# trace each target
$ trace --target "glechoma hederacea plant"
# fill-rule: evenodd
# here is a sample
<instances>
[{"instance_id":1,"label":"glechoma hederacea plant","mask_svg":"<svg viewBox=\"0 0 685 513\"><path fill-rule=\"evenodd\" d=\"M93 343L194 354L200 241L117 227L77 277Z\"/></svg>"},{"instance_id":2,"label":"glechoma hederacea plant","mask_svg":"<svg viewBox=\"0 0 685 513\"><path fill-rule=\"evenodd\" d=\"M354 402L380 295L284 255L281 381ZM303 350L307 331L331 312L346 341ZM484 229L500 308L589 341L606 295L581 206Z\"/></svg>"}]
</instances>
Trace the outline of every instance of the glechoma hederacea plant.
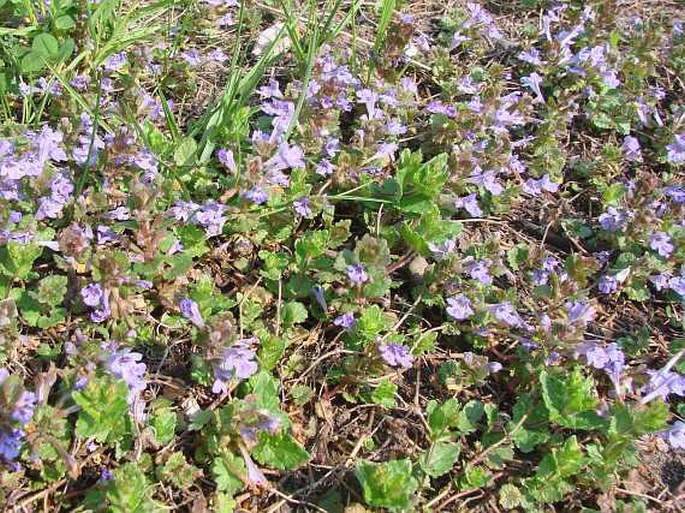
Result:
<instances>
[{"instance_id":1,"label":"glechoma hederacea plant","mask_svg":"<svg viewBox=\"0 0 685 513\"><path fill-rule=\"evenodd\" d=\"M496 511L675 511L682 496L685 441L683 303L685 299L685 11L674 2L641 3L523 0L506 3L306 0L143 0L0 0L0 502L11 511Z\"/></svg>"}]
</instances>

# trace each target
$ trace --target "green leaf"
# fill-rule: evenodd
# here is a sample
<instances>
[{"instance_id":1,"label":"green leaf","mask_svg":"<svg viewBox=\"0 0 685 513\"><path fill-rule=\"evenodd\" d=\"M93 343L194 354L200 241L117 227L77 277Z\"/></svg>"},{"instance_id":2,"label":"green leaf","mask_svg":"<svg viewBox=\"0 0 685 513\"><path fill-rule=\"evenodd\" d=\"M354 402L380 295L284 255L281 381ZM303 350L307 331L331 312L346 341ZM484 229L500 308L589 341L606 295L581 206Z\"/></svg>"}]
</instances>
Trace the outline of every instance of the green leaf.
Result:
<instances>
[{"instance_id":1,"label":"green leaf","mask_svg":"<svg viewBox=\"0 0 685 513\"><path fill-rule=\"evenodd\" d=\"M260 367L267 370L271 370L277 365L284 353L288 345L288 343L284 337L279 337L268 335L264 335L260 337L261 343L259 350L258 357L260 363Z\"/></svg>"},{"instance_id":2,"label":"green leaf","mask_svg":"<svg viewBox=\"0 0 685 513\"><path fill-rule=\"evenodd\" d=\"M611 185L604 191L603 196L603 200L605 205L616 206L620 203L627 190L626 186L619 182L618 182Z\"/></svg>"},{"instance_id":3,"label":"green leaf","mask_svg":"<svg viewBox=\"0 0 685 513\"><path fill-rule=\"evenodd\" d=\"M67 277L62 275L52 275L44 278L39 282L37 299L42 303L49 306L56 306L62 302L67 291Z\"/></svg>"},{"instance_id":4,"label":"green leaf","mask_svg":"<svg viewBox=\"0 0 685 513\"><path fill-rule=\"evenodd\" d=\"M529 260L530 256L530 248L525 244L518 244L510 249L507 253L507 260L511 268L518 271L523 263L524 264Z\"/></svg>"},{"instance_id":5,"label":"green leaf","mask_svg":"<svg viewBox=\"0 0 685 513\"><path fill-rule=\"evenodd\" d=\"M653 401L648 404L637 406L630 408L624 404L616 403L612 406L609 433L616 436L621 436L628 440L632 440L641 436L663 429L666 425L670 415L668 403L661 401Z\"/></svg>"},{"instance_id":6,"label":"green leaf","mask_svg":"<svg viewBox=\"0 0 685 513\"><path fill-rule=\"evenodd\" d=\"M248 384L256 399L254 407L267 409L272 412L280 412L279 407L280 402L279 393L279 381L274 378L268 371L261 370L249 378Z\"/></svg>"},{"instance_id":7,"label":"green leaf","mask_svg":"<svg viewBox=\"0 0 685 513\"><path fill-rule=\"evenodd\" d=\"M151 404L151 417L150 424L154 431L156 441L160 445L164 445L168 443L173 439L177 422L177 415L172 406L172 402L167 399L161 398L157 398Z\"/></svg>"},{"instance_id":8,"label":"green leaf","mask_svg":"<svg viewBox=\"0 0 685 513\"><path fill-rule=\"evenodd\" d=\"M378 334L386 331L392 326L392 322L378 305L373 305L364 310L355 327L355 333L361 337L365 341L375 340Z\"/></svg>"},{"instance_id":9,"label":"green leaf","mask_svg":"<svg viewBox=\"0 0 685 513\"><path fill-rule=\"evenodd\" d=\"M43 33L36 36L33 40L32 45L32 49L35 54L45 59L56 59L59 55L59 43L55 37L48 33Z\"/></svg>"},{"instance_id":10,"label":"green leaf","mask_svg":"<svg viewBox=\"0 0 685 513\"><path fill-rule=\"evenodd\" d=\"M31 275L34 261L40 257L43 252L43 248L36 244L20 244L9 240L6 245L0 247L0 271L10 277L25 280Z\"/></svg>"},{"instance_id":11,"label":"green leaf","mask_svg":"<svg viewBox=\"0 0 685 513\"><path fill-rule=\"evenodd\" d=\"M391 262L391 255L387 240L383 238L376 238L366 233L362 239L357 242L355 246L354 254L358 261L368 266L381 267L387 267Z\"/></svg>"},{"instance_id":12,"label":"green leaf","mask_svg":"<svg viewBox=\"0 0 685 513\"><path fill-rule=\"evenodd\" d=\"M519 489L515 486L509 483L504 483L506 484L502 485L499 491L499 503L503 508L508 510L513 509L519 506L522 498L522 495Z\"/></svg>"},{"instance_id":13,"label":"green leaf","mask_svg":"<svg viewBox=\"0 0 685 513\"><path fill-rule=\"evenodd\" d=\"M365 503L373 506L387 508L391 511L406 511L411 508L413 495L418 488L418 482L412 475L412 464L407 458L400 460L392 460L381 463L376 463L362 460L358 462L356 469L356 476L362 486Z\"/></svg>"},{"instance_id":14,"label":"green leaf","mask_svg":"<svg viewBox=\"0 0 685 513\"><path fill-rule=\"evenodd\" d=\"M242 477L246 475L246 471L245 464L242 458L224 450L220 455L215 458L212 464L212 475L216 483L218 490L232 495L243 488L244 484Z\"/></svg>"},{"instance_id":15,"label":"green leaf","mask_svg":"<svg viewBox=\"0 0 685 513\"><path fill-rule=\"evenodd\" d=\"M179 452L173 452L162 467L158 468L156 472L159 479L170 483L180 489L186 489L193 485L194 481L202 475L202 471L195 466L188 463L183 453Z\"/></svg>"},{"instance_id":16,"label":"green leaf","mask_svg":"<svg viewBox=\"0 0 685 513\"><path fill-rule=\"evenodd\" d=\"M427 452L422 455L419 459L419 463L423 471L432 477L438 477L445 474L451 470L458 459L461 449L460 444L449 442L435 442L430 447Z\"/></svg>"},{"instance_id":17,"label":"green leaf","mask_svg":"<svg viewBox=\"0 0 685 513\"><path fill-rule=\"evenodd\" d=\"M186 166L190 166L195 163L197 148L197 142L191 137L187 137L183 139L174 152L173 158L176 165L181 167Z\"/></svg>"},{"instance_id":18,"label":"green leaf","mask_svg":"<svg viewBox=\"0 0 685 513\"><path fill-rule=\"evenodd\" d=\"M605 424L604 420L595 412L598 402L595 392L595 385L592 378L583 376L579 368L575 368L565 379L552 377L544 369L540 374L540 380L542 387L543 400L549 412L549 419L565 427L590 430L599 428Z\"/></svg>"},{"instance_id":19,"label":"green leaf","mask_svg":"<svg viewBox=\"0 0 685 513\"><path fill-rule=\"evenodd\" d=\"M549 438L549 434L545 432L529 430L524 428L520 428L513 433L512 438L517 448L524 454L532 452L536 446L546 442ZM515 425L512 421L508 427L511 432L514 429Z\"/></svg>"},{"instance_id":20,"label":"green leaf","mask_svg":"<svg viewBox=\"0 0 685 513\"><path fill-rule=\"evenodd\" d=\"M75 26L75 20L71 16L67 15L61 15L54 20L54 24L56 29L63 30L67 30Z\"/></svg>"},{"instance_id":21,"label":"green leaf","mask_svg":"<svg viewBox=\"0 0 685 513\"><path fill-rule=\"evenodd\" d=\"M437 401L431 400L427 406L427 421L429 426L431 439L435 441L439 440L444 437L451 437L450 428L456 426L459 420L460 405L456 399L451 398L441 405Z\"/></svg>"},{"instance_id":22,"label":"green leaf","mask_svg":"<svg viewBox=\"0 0 685 513\"><path fill-rule=\"evenodd\" d=\"M457 419L457 428L464 434L470 434L477 430L478 424L482 418L484 413L484 407L483 403L477 400L470 400L459 413Z\"/></svg>"},{"instance_id":23,"label":"green leaf","mask_svg":"<svg viewBox=\"0 0 685 513\"><path fill-rule=\"evenodd\" d=\"M309 262L313 259L323 255L328 247L329 239L329 234L328 230L318 230L320 231L307 232L300 238L295 241L295 252L298 264L301 269L306 269Z\"/></svg>"},{"instance_id":24,"label":"green leaf","mask_svg":"<svg viewBox=\"0 0 685 513\"><path fill-rule=\"evenodd\" d=\"M130 435L131 429L131 423L129 415L128 394L128 388L124 380L116 380L106 377L91 379L83 391L74 391L72 395L75 403L81 407L76 424L75 434L80 438L94 438L100 442L120 442Z\"/></svg>"},{"instance_id":25,"label":"green leaf","mask_svg":"<svg viewBox=\"0 0 685 513\"><path fill-rule=\"evenodd\" d=\"M384 406L388 408L392 408L396 406L396 400L395 396L399 387L387 379L383 379L373 391L371 394L371 399L373 403Z\"/></svg>"},{"instance_id":26,"label":"green leaf","mask_svg":"<svg viewBox=\"0 0 685 513\"><path fill-rule=\"evenodd\" d=\"M462 477L459 481L460 486L462 490L470 489L481 488L487 485L492 478L492 473L482 466L470 467L472 466L467 466Z\"/></svg>"},{"instance_id":27,"label":"green leaf","mask_svg":"<svg viewBox=\"0 0 685 513\"><path fill-rule=\"evenodd\" d=\"M297 385L290 390L290 394L292 398L296 405L301 406L309 402L312 398L314 394L312 389L308 385L300 384L302 385Z\"/></svg>"},{"instance_id":28,"label":"green leaf","mask_svg":"<svg viewBox=\"0 0 685 513\"><path fill-rule=\"evenodd\" d=\"M281 311L281 316L284 327L288 328L305 321L308 317L308 312L306 306L302 303L296 301L285 303Z\"/></svg>"},{"instance_id":29,"label":"green leaf","mask_svg":"<svg viewBox=\"0 0 685 513\"><path fill-rule=\"evenodd\" d=\"M406 213L425 213L432 209L448 177L447 164L447 154L443 153L435 157L426 163L421 164L422 156L420 152L413 154L406 148L401 154L398 161L395 179L398 186L398 192L395 204L396 208Z\"/></svg>"},{"instance_id":30,"label":"green leaf","mask_svg":"<svg viewBox=\"0 0 685 513\"><path fill-rule=\"evenodd\" d=\"M291 470L296 468L309 460L310 454L289 435L284 433L274 435L267 433L259 433L257 446L253 449L252 454L258 462L264 465L283 470Z\"/></svg>"},{"instance_id":31,"label":"green leaf","mask_svg":"<svg viewBox=\"0 0 685 513\"><path fill-rule=\"evenodd\" d=\"M211 511L213 511L216 513L232 513L235 511L236 503L231 494L223 493L217 493L212 503L213 507Z\"/></svg>"},{"instance_id":32,"label":"green leaf","mask_svg":"<svg viewBox=\"0 0 685 513\"><path fill-rule=\"evenodd\" d=\"M23 56L21 60L21 71L25 74L29 74L36 73L40 71L45 67L46 61L44 57L39 53L34 51L30 51Z\"/></svg>"},{"instance_id":33,"label":"green leaf","mask_svg":"<svg viewBox=\"0 0 685 513\"><path fill-rule=\"evenodd\" d=\"M109 503L108 511L118 513L149 513L166 511L166 509L152 499L149 495L153 489L144 473L136 463L126 463L113 472L114 480L113 486L107 492L106 498Z\"/></svg>"},{"instance_id":34,"label":"green leaf","mask_svg":"<svg viewBox=\"0 0 685 513\"><path fill-rule=\"evenodd\" d=\"M566 478L577 474L583 468L585 461L581 448L577 440L576 436L571 436L566 440L561 448L557 449L553 449L544 457L539 466L537 472L537 476L543 478L551 478L555 477L562 478Z\"/></svg>"}]
</instances>

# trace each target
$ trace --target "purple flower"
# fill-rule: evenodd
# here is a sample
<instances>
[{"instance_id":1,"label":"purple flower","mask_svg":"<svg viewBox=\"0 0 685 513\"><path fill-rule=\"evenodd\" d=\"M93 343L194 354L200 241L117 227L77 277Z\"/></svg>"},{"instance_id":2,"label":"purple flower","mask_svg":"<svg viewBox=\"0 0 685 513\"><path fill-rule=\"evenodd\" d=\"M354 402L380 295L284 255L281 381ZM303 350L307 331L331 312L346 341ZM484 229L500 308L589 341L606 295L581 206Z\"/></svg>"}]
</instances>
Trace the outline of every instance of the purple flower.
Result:
<instances>
[{"instance_id":1,"label":"purple flower","mask_svg":"<svg viewBox=\"0 0 685 513\"><path fill-rule=\"evenodd\" d=\"M10 462L18 457L21 449L22 439L25 435L24 431L20 429L11 428L6 431L0 431L0 455L6 462Z\"/></svg>"},{"instance_id":2,"label":"purple flower","mask_svg":"<svg viewBox=\"0 0 685 513\"><path fill-rule=\"evenodd\" d=\"M608 275L603 275L600 279L598 283L598 288L602 293L606 294L610 294L618 290L619 283L615 276Z\"/></svg>"},{"instance_id":3,"label":"purple flower","mask_svg":"<svg viewBox=\"0 0 685 513\"><path fill-rule=\"evenodd\" d=\"M386 129L388 134L396 136L405 134L407 131L406 125L402 124L399 120L395 118L391 118L386 124Z\"/></svg>"},{"instance_id":4,"label":"purple flower","mask_svg":"<svg viewBox=\"0 0 685 513\"><path fill-rule=\"evenodd\" d=\"M181 57L191 66L199 66L202 62L202 60L198 51L198 50L193 48L186 51L181 54Z\"/></svg>"},{"instance_id":5,"label":"purple flower","mask_svg":"<svg viewBox=\"0 0 685 513\"><path fill-rule=\"evenodd\" d=\"M330 158L335 157L339 153L340 149L340 139L332 137L328 137L324 146L323 150L326 156Z\"/></svg>"},{"instance_id":6,"label":"purple flower","mask_svg":"<svg viewBox=\"0 0 685 513\"><path fill-rule=\"evenodd\" d=\"M454 118L458 112L454 106L445 104L442 102L435 100L430 103L426 106L426 110L431 113L436 114L441 114L451 118Z\"/></svg>"},{"instance_id":7,"label":"purple flower","mask_svg":"<svg viewBox=\"0 0 685 513\"><path fill-rule=\"evenodd\" d=\"M670 277L664 273L649 276L649 280L654 286L657 291L660 291L668 287Z\"/></svg>"},{"instance_id":8,"label":"purple flower","mask_svg":"<svg viewBox=\"0 0 685 513\"><path fill-rule=\"evenodd\" d=\"M96 230L97 239L97 243L100 245L115 241L116 239L116 233L106 226L102 225L99 225Z\"/></svg>"},{"instance_id":9,"label":"purple flower","mask_svg":"<svg viewBox=\"0 0 685 513\"><path fill-rule=\"evenodd\" d=\"M624 229L631 217L628 211L622 210L620 211L615 208L610 206L607 211L599 216L599 221L602 228L607 231L614 232L619 231Z\"/></svg>"},{"instance_id":10,"label":"purple flower","mask_svg":"<svg viewBox=\"0 0 685 513\"><path fill-rule=\"evenodd\" d=\"M467 271L472 279L475 279L485 285L489 285L493 283L493 279L489 272L489 268L491 264L490 260L485 259L487 260L475 261L467 264Z\"/></svg>"},{"instance_id":11,"label":"purple flower","mask_svg":"<svg viewBox=\"0 0 685 513\"><path fill-rule=\"evenodd\" d=\"M579 324L584 327L596 317L596 310L585 301L571 301L564 304L567 311L569 324Z\"/></svg>"},{"instance_id":12,"label":"purple flower","mask_svg":"<svg viewBox=\"0 0 685 513\"><path fill-rule=\"evenodd\" d=\"M112 54L105 60L104 65L105 70L109 72L114 72L118 71L125 66L128 61L126 55L125 51L121 51L123 52Z\"/></svg>"},{"instance_id":13,"label":"purple flower","mask_svg":"<svg viewBox=\"0 0 685 513\"><path fill-rule=\"evenodd\" d=\"M268 482L264 474L254 462L243 444L239 444L238 446L244 461L247 474L247 484L252 487L258 487L267 485Z\"/></svg>"},{"instance_id":14,"label":"purple flower","mask_svg":"<svg viewBox=\"0 0 685 513\"><path fill-rule=\"evenodd\" d=\"M487 366L487 370L489 374L492 374L498 372L503 369L503 365L501 363L494 361L490 362L488 362Z\"/></svg>"},{"instance_id":15,"label":"purple flower","mask_svg":"<svg viewBox=\"0 0 685 513\"><path fill-rule=\"evenodd\" d=\"M463 42L467 41L469 38L465 36L458 31L454 33L450 46L450 50L453 50L459 46Z\"/></svg>"},{"instance_id":16,"label":"purple flower","mask_svg":"<svg viewBox=\"0 0 685 513\"><path fill-rule=\"evenodd\" d=\"M372 90L364 88L356 92L357 97L365 106L367 111L368 119L374 119L376 111L376 104L379 98L378 93Z\"/></svg>"},{"instance_id":17,"label":"purple flower","mask_svg":"<svg viewBox=\"0 0 685 513\"><path fill-rule=\"evenodd\" d=\"M671 185L664 188L663 192L674 201L680 204L685 203L685 189L681 186L675 185Z\"/></svg>"},{"instance_id":18,"label":"purple flower","mask_svg":"<svg viewBox=\"0 0 685 513\"><path fill-rule=\"evenodd\" d=\"M80 91L84 91L88 86L90 82L90 77L86 75L78 75L72 79L70 83L71 86Z\"/></svg>"},{"instance_id":19,"label":"purple flower","mask_svg":"<svg viewBox=\"0 0 685 513\"><path fill-rule=\"evenodd\" d=\"M449 239L440 244L429 243L428 247L437 261L440 261L444 259L448 256L454 253L457 247L456 241L452 239Z\"/></svg>"},{"instance_id":20,"label":"purple flower","mask_svg":"<svg viewBox=\"0 0 685 513\"><path fill-rule=\"evenodd\" d=\"M105 367L113 376L126 382L129 390L128 402L132 405L136 402L140 393L147 387L147 382L144 377L146 370L146 364L141 362L143 355L136 352L132 352L130 348L124 348L115 351L110 355L105 363Z\"/></svg>"},{"instance_id":21,"label":"purple flower","mask_svg":"<svg viewBox=\"0 0 685 513\"><path fill-rule=\"evenodd\" d=\"M398 344L392 343L390 344L380 344L378 347L379 352L384 361L389 365L393 367L403 367L408 368L412 366L413 360L408 347Z\"/></svg>"},{"instance_id":22,"label":"purple flower","mask_svg":"<svg viewBox=\"0 0 685 513\"><path fill-rule=\"evenodd\" d=\"M312 210L309 203L309 199L307 197L303 197L298 199L293 202L293 207L298 216L304 217L308 217L312 216Z\"/></svg>"},{"instance_id":23,"label":"purple flower","mask_svg":"<svg viewBox=\"0 0 685 513\"><path fill-rule=\"evenodd\" d=\"M208 56L210 60L220 63L224 63L227 59L228 61L228 57L220 48L216 48L218 49L213 50Z\"/></svg>"},{"instance_id":24,"label":"purple flower","mask_svg":"<svg viewBox=\"0 0 685 513\"><path fill-rule=\"evenodd\" d=\"M220 394L227 392L228 388L227 385L232 379L236 378L240 380L248 378L258 371L258 366L255 360L255 353L241 342L225 350L218 362L214 364L214 375L215 379L212 389L213 393Z\"/></svg>"},{"instance_id":25,"label":"purple flower","mask_svg":"<svg viewBox=\"0 0 685 513\"><path fill-rule=\"evenodd\" d=\"M317 302L325 313L328 309L325 297L324 290L321 286L315 285L312 289L312 294Z\"/></svg>"},{"instance_id":26,"label":"purple flower","mask_svg":"<svg viewBox=\"0 0 685 513\"><path fill-rule=\"evenodd\" d=\"M395 153L398 148L398 143L380 143L375 154L371 156L369 160L380 160L388 158L392 161L396 160L395 159Z\"/></svg>"},{"instance_id":27,"label":"purple flower","mask_svg":"<svg viewBox=\"0 0 685 513\"><path fill-rule=\"evenodd\" d=\"M90 313L90 317L93 322L99 323L103 322L109 318L111 314L108 297L107 294L103 293L102 300L102 308L96 310Z\"/></svg>"},{"instance_id":28,"label":"purple flower","mask_svg":"<svg viewBox=\"0 0 685 513\"><path fill-rule=\"evenodd\" d=\"M221 164L225 166L228 169L233 172L237 172L237 168L232 150L229 150L222 148L217 151L217 157Z\"/></svg>"},{"instance_id":29,"label":"purple flower","mask_svg":"<svg viewBox=\"0 0 685 513\"><path fill-rule=\"evenodd\" d=\"M673 449L685 449L685 422L681 421L676 421L669 429L662 433L662 437L670 444Z\"/></svg>"},{"instance_id":30,"label":"purple flower","mask_svg":"<svg viewBox=\"0 0 685 513\"><path fill-rule=\"evenodd\" d=\"M625 157L628 161L634 162L638 162L642 160L641 150L639 142L637 138L632 136L625 136L622 146L622 150Z\"/></svg>"},{"instance_id":31,"label":"purple flower","mask_svg":"<svg viewBox=\"0 0 685 513\"><path fill-rule=\"evenodd\" d=\"M625 355L619 346L615 343L611 343L605 346L600 345L595 342L586 342L581 344L576 348L575 353L576 358L581 355L585 357L588 364L599 370L603 370L607 373L614 384L617 391L619 390L621 374L625 365Z\"/></svg>"},{"instance_id":32,"label":"purple flower","mask_svg":"<svg viewBox=\"0 0 685 513\"><path fill-rule=\"evenodd\" d=\"M540 51L534 47L526 51L522 52L517 55L517 58L522 61L537 66L542 64L543 62L540 57L541 57Z\"/></svg>"},{"instance_id":33,"label":"purple flower","mask_svg":"<svg viewBox=\"0 0 685 513\"><path fill-rule=\"evenodd\" d=\"M339 316L334 319L333 324L336 326L341 327L346 330L351 330L356 324L356 320L353 313L349 312Z\"/></svg>"},{"instance_id":34,"label":"purple flower","mask_svg":"<svg viewBox=\"0 0 685 513\"><path fill-rule=\"evenodd\" d=\"M290 168L305 168L306 164L304 158L304 152L299 146L295 145L291 146L284 142L279 145L278 153L266 163L270 168L276 170L280 170Z\"/></svg>"},{"instance_id":35,"label":"purple flower","mask_svg":"<svg viewBox=\"0 0 685 513\"><path fill-rule=\"evenodd\" d=\"M675 164L680 164L685 163L685 133L681 133L683 134L676 135L674 142L666 146L667 154L667 159L670 163Z\"/></svg>"},{"instance_id":36,"label":"purple flower","mask_svg":"<svg viewBox=\"0 0 685 513\"><path fill-rule=\"evenodd\" d=\"M12 420L25 424L29 422L33 416L35 406L37 399L36 394L26 391L22 391L19 397L14 404L14 408L10 416Z\"/></svg>"},{"instance_id":37,"label":"purple flower","mask_svg":"<svg viewBox=\"0 0 685 513\"><path fill-rule=\"evenodd\" d=\"M352 284L356 285L360 285L368 281L369 277L367 273L363 264L351 264L347 266L347 273L348 277Z\"/></svg>"},{"instance_id":38,"label":"purple flower","mask_svg":"<svg viewBox=\"0 0 685 513\"><path fill-rule=\"evenodd\" d=\"M119 206L105 214L105 217L112 220L123 221L129 220L131 218L130 213L128 208L124 206Z\"/></svg>"},{"instance_id":39,"label":"purple flower","mask_svg":"<svg viewBox=\"0 0 685 513\"><path fill-rule=\"evenodd\" d=\"M508 302L504 302L491 305L488 308L489 312L499 321L511 327L519 327L523 326L523 322L514 307Z\"/></svg>"},{"instance_id":40,"label":"purple flower","mask_svg":"<svg viewBox=\"0 0 685 513\"><path fill-rule=\"evenodd\" d=\"M462 294L447 299L448 306L445 311L454 319L459 321L464 320L474 314L469 298Z\"/></svg>"},{"instance_id":41,"label":"purple flower","mask_svg":"<svg viewBox=\"0 0 685 513\"><path fill-rule=\"evenodd\" d=\"M541 103L545 103L545 100L540 87L543 82L543 77L536 72L532 72L529 76L525 76L521 78L521 84L526 87L528 87L535 93L536 97L535 102Z\"/></svg>"},{"instance_id":42,"label":"purple flower","mask_svg":"<svg viewBox=\"0 0 685 513\"><path fill-rule=\"evenodd\" d=\"M556 183L551 180L548 174L544 174L541 178L537 180L533 178L529 178L523 185L523 191L531 195L536 196L540 195L544 191L552 193L556 193L559 187Z\"/></svg>"},{"instance_id":43,"label":"purple flower","mask_svg":"<svg viewBox=\"0 0 685 513\"><path fill-rule=\"evenodd\" d=\"M283 97L278 81L272 78L270 78L267 85L261 87L257 89L257 93L263 98L275 98L282 99Z\"/></svg>"},{"instance_id":44,"label":"purple flower","mask_svg":"<svg viewBox=\"0 0 685 513\"><path fill-rule=\"evenodd\" d=\"M267 192L263 188L259 187L254 187L242 193L242 197L258 205L260 205L264 203L268 200L269 196Z\"/></svg>"},{"instance_id":45,"label":"purple flower","mask_svg":"<svg viewBox=\"0 0 685 513\"><path fill-rule=\"evenodd\" d=\"M326 176L331 174L335 171L335 167L328 159L322 159L317 166L315 170L316 173L322 176Z\"/></svg>"},{"instance_id":46,"label":"purple flower","mask_svg":"<svg viewBox=\"0 0 685 513\"><path fill-rule=\"evenodd\" d=\"M455 207L464 209L473 217L481 217L483 213L480 207L478 202L476 193L472 193L466 196L458 198L455 202Z\"/></svg>"},{"instance_id":47,"label":"purple flower","mask_svg":"<svg viewBox=\"0 0 685 513\"><path fill-rule=\"evenodd\" d=\"M49 126L45 125L42 129L40 134L32 136L35 148L38 152L38 160L41 164L41 166L49 160L62 162L67 160L67 156L63 149L60 146L63 140L63 135L60 131L52 130Z\"/></svg>"},{"instance_id":48,"label":"purple flower","mask_svg":"<svg viewBox=\"0 0 685 513\"><path fill-rule=\"evenodd\" d=\"M556 351L551 351L548 355L545 360L545 365L548 366L552 366L557 364L561 362L562 360L562 355Z\"/></svg>"},{"instance_id":49,"label":"purple flower","mask_svg":"<svg viewBox=\"0 0 685 513\"><path fill-rule=\"evenodd\" d=\"M651 235L649 241L650 248L657 252L661 257L665 258L669 257L675 248L669 235L664 232L658 232Z\"/></svg>"},{"instance_id":50,"label":"purple flower","mask_svg":"<svg viewBox=\"0 0 685 513\"><path fill-rule=\"evenodd\" d=\"M83 299L84 304L91 307L98 307L101 303L103 298L104 292L100 284L96 283L93 283L88 285L81 290L81 295Z\"/></svg>"},{"instance_id":51,"label":"purple flower","mask_svg":"<svg viewBox=\"0 0 685 513\"><path fill-rule=\"evenodd\" d=\"M504 189L497 179L495 170L489 170L484 172L478 167L471 175L469 180L473 183L483 188L489 192L494 196L500 195L504 190Z\"/></svg>"},{"instance_id":52,"label":"purple flower","mask_svg":"<svg viewBox=\"0 0 685 513\"><path fill-rule=\"evenodd\" d=\"M200 209L195 212L195 221L204 228L209 237L216 236L222 232L226 219L223 215L227 208L226 206L218 202L212 200L204 204Z\"/></svg>"},{"instance_id":53,"label":"purple flower","mask_svg":"<svg viewBox=\"0 0 685 513\"><path fill-rule=\"evenodd\" d=\"M225 27L230 26L234 24L234 17L232 13L228 12L223 16L217 19L215 24L219 27Z\"/></svg>"},{"instance_id":54,"label":"purple flower","mask_svg":"<svg viewBox=\"0 0 685 513\"><path fill-rule=\"evenodd\" d=\"M205 324L200 311L198 304L190 298L183 298L179 303L180 310L182 315L197 327L204 330Z\"/></svg>"},{"instance_id":55,"label":"purple flower","mask_svg":"<svg viewBox=\"0 0 685 513\"><path fill-rule=\"evenodd\" d=\"M668 287L685 299L685 276L676 276L670 278L668 283Z\"/></svg>"},{"instance_id":56,"label":"purple flower","mask_svg":"<svg viewBox=\"0 0 685 513\"><path fill-rule=\"evenodd\" d=\"M685 376L671 371L672 368L683 355L685 351L681 351L670 359L664 367L657 371L649 370L650 380L641 390L643 397L640 403L645 404L658 397L665 401L671 393L681 397L685 396Z\"/></svg>"}]
</instances>

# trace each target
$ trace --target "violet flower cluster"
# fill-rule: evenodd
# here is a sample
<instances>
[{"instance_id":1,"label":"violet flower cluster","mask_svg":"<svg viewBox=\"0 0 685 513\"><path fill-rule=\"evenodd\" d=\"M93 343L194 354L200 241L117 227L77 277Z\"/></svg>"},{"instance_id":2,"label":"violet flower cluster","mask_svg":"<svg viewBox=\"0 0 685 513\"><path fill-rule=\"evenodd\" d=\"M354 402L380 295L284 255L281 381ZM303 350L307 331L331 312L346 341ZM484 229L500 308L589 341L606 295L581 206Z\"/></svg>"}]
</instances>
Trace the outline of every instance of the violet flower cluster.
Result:
<instances>
[{"instance_id":1,"label":"violet flower cluster","mask_svg":"<svg viewBox=\"0 0 685 513\"><path fill-rule=\"evenodd\" d=\"M258 371L258 366L255 353L250 347L259 342L256 337L246 339L242 339L238 341L231 347L223 351L220 357L213 363L214 377L215 379L211 390L216 394L223 394L227 392L230 382L235 379L242 380L247 379Z\"/></svg>"},{"instance_id":2,"label":"violet flower cluster","mask_svg":"<svg viewBox=\"0 0 685 513\"><path fill-rule=\"evenodd\" d=\"M575 357L583 356L588 364L597 369L605 371L614 385L616 392L620 394L621 388L621 378L625 365L625 355L620 347L615 343L611 343L604 345L594 342L584 342L575 348Z\"/></svg>"},{"instance_id":3,"label":"violet flower cluster","mask_svg":"<svg viewBox=\"0 0 685 513\"><path fill-rule=\"evenodd\" d=\"M26 435L25 427L32 419L37 399L34 393L24 390L22 384L15 379L11 380L9 373L6 368L0 368L0 391L3 402L0 414L0 460L11 465L18 457Z\"/></svg>"},{"instance_id":4,"label":"violet flower cluster","mask_svg":"<svg viewBox=\"0 0 685 513\"><path fill-rule=\"evenodd\" d=\"M133 416L137 421L142 423L145 419L144 409L145 404L141 394L147 387L147 381L145 377L147 368L145 363L142 362L143 355L128 348L118 348L116 342L102 344L102 348L106 354L104 364L105 367L115 378L123 380L127 385L129 390L128 400Z\"/></svg>"},{"instance_id":5,"label":"violet flower cluster","mask_svg":"<svg viewBox=\"0 0 685 513\"><path fill-rule=\"evenodd\" d=\"M392 343L388 344L381 344L377 345L379 353L384 361L391 367L399 367L410 368L413 363L413 358L408 347L400 344Z\"/></svg>"},{"instance_id":6,"label":"violet flower cluster","mask_svg":"<svg viewBox=\"0 0 685 513\"><path fill-rule=\"evenodd\" d=\"M648 370L647 372L650 378L647 384L641 388L642 397L641 402L645 404L655 399L667 400L670 395L676 395L681 397L685 397L685 376L671 370L683 355L685 351L679 351L661 370Z\"/></svg>"}]
</instances>

